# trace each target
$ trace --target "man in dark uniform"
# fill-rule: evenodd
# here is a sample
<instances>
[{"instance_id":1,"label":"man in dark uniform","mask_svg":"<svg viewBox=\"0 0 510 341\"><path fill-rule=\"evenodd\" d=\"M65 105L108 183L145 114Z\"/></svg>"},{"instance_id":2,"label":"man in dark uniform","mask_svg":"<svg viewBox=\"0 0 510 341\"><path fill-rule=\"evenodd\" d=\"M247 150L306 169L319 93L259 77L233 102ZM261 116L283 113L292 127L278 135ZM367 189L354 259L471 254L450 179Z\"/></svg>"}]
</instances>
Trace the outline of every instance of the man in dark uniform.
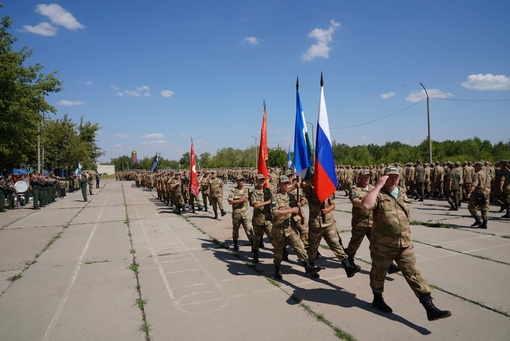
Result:
<instances>
[{"instance_id":1,"label":"man in dark uniform","mask_svg":"<svg viewBox=\"0 0 510 341\"><path fill-rule=\"evenodd\" d=\"M83 198L86 203L87 201L87 191L88 179L87 174L83 173L82 173L80 178L79 183L82 193Z\"/></svg>"},{"instance_id":2,"label":"man in dark uniform","mask_svg":"<svg viewBox=\"0 0 510 341\"><path fill-rule=\"evenodd\" d=\"M33 173L30 180L30 185L32 189L33 199L33 209L38 209L39 207L39 203L40 197L39 199L40 186L39 177L37 173Z\"/></svg>"}]
</instances>

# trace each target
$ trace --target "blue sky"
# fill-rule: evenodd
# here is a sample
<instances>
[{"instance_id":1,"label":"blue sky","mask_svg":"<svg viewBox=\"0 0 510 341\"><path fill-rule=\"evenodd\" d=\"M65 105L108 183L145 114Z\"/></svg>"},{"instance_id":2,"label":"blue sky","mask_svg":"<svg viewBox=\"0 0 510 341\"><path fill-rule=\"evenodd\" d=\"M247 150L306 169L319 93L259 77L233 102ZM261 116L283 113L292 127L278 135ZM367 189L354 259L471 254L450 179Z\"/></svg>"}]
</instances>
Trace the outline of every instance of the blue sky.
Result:
<instances>
[{"instance_id":1,"label":"blue sky","mask_svg":"<svg viewBox=\"0 0 510 341\"><path fill-rule=\"evenodd\" d=\"M187 151L193 136L196 153L215 153L222 147L246 148L253 145L260 132L264 99L267 105L269 147L293 145L296 77L300 80L300 94L309 130L316 127L320 89L320 72L324 73L324 91L332 140L352 146L393 141L416 145L427 138L427 120L425 96L421 82L430 94L431 137L437 141L458 140L476 137L496 143L510 140L510 19L510 1L504 0L402 0L382 1L306 0L216 1L205 0L103 1L66 1L50 2L4 0L1 16L8 15L14 22L11 32L18 38L16 49L26 46L35 51L28 64L42 63L45 74L56 70L65 90L46 98L58 111L58 119L66 113L77 123L83 114L86 121L98 122L102 128L98 136L99 144L105 153L100 162L137 151L139 158L160 153L166 159L178 159Z\"/></svg>"}]
</instances>

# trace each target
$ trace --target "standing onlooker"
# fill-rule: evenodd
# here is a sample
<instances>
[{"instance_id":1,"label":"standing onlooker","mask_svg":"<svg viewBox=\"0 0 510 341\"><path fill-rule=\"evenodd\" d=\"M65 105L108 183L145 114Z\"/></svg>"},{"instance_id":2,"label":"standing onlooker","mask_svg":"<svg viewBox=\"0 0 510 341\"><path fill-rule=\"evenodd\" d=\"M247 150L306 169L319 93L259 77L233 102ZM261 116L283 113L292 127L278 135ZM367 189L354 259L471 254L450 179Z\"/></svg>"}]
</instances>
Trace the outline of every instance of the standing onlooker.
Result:
<instances>
[{"instance_id":1,"label":"standing onlooker","mask_svg":"<svg viewBox=\"0 0 510 341\"><path fill-rule=\"evenodd\" d=\"M370 247L372 262L372 266L370 274L370 285L374 295L373 306L384 312L391 313L392 309L384 302L383 296L385 276L392 261L395 260L407 282L426 310L429 321L450 317L452 312L439 310L433 303L430 295L431 291L418 269L416 265L414 250L410 235L410 202L405 193L405 189L398 186L400 174L396 167L387 167L384 176L379 179L373 190L369 192L362 202L364 210L373 210L374 219Z\"/></svg>"},{"instance_id":2,"label":"standing onlooker","mask_svg":"<svg viewBox=\"0 0 510 341\"><path fill-rule=\"evenodd\" d=\"M95 177L96 185L96 189L99 189L100 187L100 179L101 175L97 172L96 171Z\"/></svg>"}]
</instances>

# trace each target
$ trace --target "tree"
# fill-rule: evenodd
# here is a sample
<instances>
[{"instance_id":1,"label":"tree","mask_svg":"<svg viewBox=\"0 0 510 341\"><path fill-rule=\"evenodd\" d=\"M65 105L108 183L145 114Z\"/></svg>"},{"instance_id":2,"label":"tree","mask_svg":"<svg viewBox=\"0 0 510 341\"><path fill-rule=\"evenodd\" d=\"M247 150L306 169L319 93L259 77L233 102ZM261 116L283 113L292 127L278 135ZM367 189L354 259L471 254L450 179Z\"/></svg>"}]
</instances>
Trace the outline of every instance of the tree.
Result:
<instances>
[{"instance_id":1,"label":"tree","mask_svg":"<svg viewBox=\"0 0 510 341\"><path fill-rule=\"evenodd\" d=\"M56 71L46 75L42 73L43 66L37 63L32 66L25 66L27 60L31 55L33 51L25 47L18 51L13 51L13 45L18 40L7 31L11 28L12 22L7 15L0 22L0 163L3 167L11 169L22 164L35 164L37 160L37 144L39 127L48 113L55 113L56 109L47 103L44 98L50 93L55 93L61 91L61 82L56 77Z\"/></svg>"},{"instance_id":2,"label":"tree","mask_svg":"<svg viewBox=\"0 0 510 341\"><path fill-rule=\"evenodd\" d=\"M281 147L279 145L278 147L272 148L268 148L268 162L267 162L269 167L274 167L287 168L288 163L287 162L287 151Z\"/></svg>"},{"instance_id":3,"label":"tree","mask_svg":"<svg viewBox=\"0 0 510 341\"><path fill-rule=\"evenodd\" d=\"M97 158L105 154L101 150L97 144L96 135L97 137L97 131L101 129L98 123L91 123L90 121L84 122L84 118L82 115L78 129L79 137L81 141L85 143L86 149L86 153L82 157L84 165L87 169L95 168Z\"/></svg>"}]
</instances>

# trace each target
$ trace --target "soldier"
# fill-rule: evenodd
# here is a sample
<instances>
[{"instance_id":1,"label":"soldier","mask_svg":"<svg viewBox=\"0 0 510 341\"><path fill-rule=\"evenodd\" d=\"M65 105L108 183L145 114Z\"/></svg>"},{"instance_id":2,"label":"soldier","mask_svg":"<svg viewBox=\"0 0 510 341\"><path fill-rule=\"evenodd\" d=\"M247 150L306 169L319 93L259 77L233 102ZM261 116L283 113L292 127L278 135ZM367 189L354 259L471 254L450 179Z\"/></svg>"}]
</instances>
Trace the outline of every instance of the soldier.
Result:
<instances>
[{"instance_id":1,"label":"soldier","mask_svg":"<svg viewBox=\"0 0 510 341\"><path fill-rule=\"evenodd\" d=\"M90 173L88 173L88 178L87 176L88 184L89 194L92 195L93 195L93 175Z\"/></svg>"},{"instance_id":2,"label":"soldier","mask_svg":"<svg viewBox=\"0 0 510 341\"><path fill-rule=\"evenodd\" d=\"M271 205L272 199L270 188L264 188L265 178L263 174L258 174L257 177L255 189L250 192L250 204L253 208L252 223L254 232L253 247L253 253L254 263L259 263L259 253L258 251L261 246L262 240L265 233L270 240L272 225Z\"/></svg>"},{"instance_id":3,"label":"soldier","mask_svg":"<svg viewBox=\"0 0 510 341\"><path fill-rule=\"evenodd\" d=\"M350 165L347 165L345 170L344 175L343 189L345 192L345 196L348 196L352 186L353 182L354 175Z\"/></svg>"},{"instance_id":4,"label":"soldier","mask_svg":"<svg viewBox=\"0 0 510 341\"><path fill-rule=\"evenodd\" d=\"M87 202L87 184L88 182L86 173L82 173L80 178L79 183L81 189L82 195L84 201Z\"/></svg>"},{"instance_id":5,"label":"soldier","mask_svg":"<svg viewBox=\"0 0 510 341\"><path fill-rule=\"evenodd\" d=\"M211 177L209 180L209 192L210 190L209 197L210 201L214 214L214 219L218 219L218 215L217 211L219 207L222 216L227 215L223 208L223 181L218 178L216 171L211 171Z\"/></svg>"},{"instance_id":6,"label":"soldier","mask_svg":"<svg viewBox=\"0 0 510 341\"><path fill-rule=\"evenodd\" d=\"M203 177L199 180L202 194L202 198L204 207L204 209L207 213L208 209L209 197L210 190L209 192L209 173L205 171Z\"/></svg>"},{"instance_id":7,"label":"soldier","mask_svg":"<svg viewBox=\"0 0 510 341\"><path fill-rule=\"evenodd\" d=\"M431 291L418 269L416 263L413 245L410 236L410 203L403 188L398 186L400 174L396 167L387 167L384 176L379 179L374 188L362 201L363 208L368 211L373 210L374 219L370 246L372 265L370 276L370 285L374 295L373 306L384 312L391 313L392 309L383 300L384 282L390 263L395 259L405 279L426 310L428 320L431 321L451 316L451 312L438 309L432 302Z\"/></svg>"},{"instance_id":8,"label":"soldier","mask_svg":"<svg viewBox=\"0 0 510 341\"><path fill-rule=\"evenodd\" d=\"M420 160L416 161L416 166L414 169L414 188L415 200L423 201L424 200L424 196L425 186L424 187L425 179L425 169L422 164Z\"/></svg>"},{"instance_id":9,"label":"soldier","mask_svg":"<svg viewBox=\"0 0 510 341\"><path fill-rule=\"evenodd\" d=\"M366 236L369 241L371 240L371 232L373 220L373 215L372 211L367 211L363 208L362 203L363 198L375 187L369 183L371 175L370 171L366 169L362 169L359 173L357 184L351 190L349 197L353 205L352 210L352 216L351 223L352 227L351 232L351 238L347 248L345 251L348 256L348 259L351 265L356 266L354 258L365 236ZM399 270L398 266L393 262L392 262L387 273L392 274L398 272Z\"/></svg>"},{"instance_id":10,"label":"soldier","mask_svg":"<svg viewBox=\"0 0 510 341\"><path fill-rule=\"evenodd\" d=\"M313 180L303 182L304 189L304 193L308 202L309 210L309 240L308 257L311 265L313 266L320 243L323 237L329 247L342 264L348 277L353 277L356 273L360 271L360 267L350 263L342 245L342 241L336 228L336 222L333 215L335 207L335 203L332 195L323 202L320 202L316 195L315 190L312 184Z\"/></svg>"},{"instance_id":11,"label":"soldier","mask_svg":"<svg viewBox=\"0 0 510 341\"><path fill-rule=\"evenodd\" d=\"M271 204L271 208L273 219L273 226L271 234L271 238L274 248L275 279L282 279L282 275L280 267L282 261L284 249L287 244L291 245L299 259L303 263L305 270L307 276L311 277L318 273L321 269L320 267L315 267L310 264L303 244L293 227L291 218L292 214L299 214L299 208L295 202L292 207L290 198L288 194L288 190L291 184L287 176L280 176L278 185L280 192L275 194Z\"/></svg>"},{"instance_id":12,"label":"soldier","mask_svg":"<svg viewBox=\"0 0 510 341\"><path fill-rule=\"evenodd\" d=\"M459 196L460 190L460 181L461 177L460 173L454 170L454 163L449 165L450 170L445 177L445 195L447 200L450 205L449 211L453 210L457 211L460 204Z\"/></svg>"},{"instance_id":13,"label":"soldier","mask_svg":"<svg viewBox=\"0 0 510 341\"><path fill-rule=\"evenodd\" d=\"M469 200L468 209L471 214L475 219L475 221L471 226L483 229L487 229L488 216L490 192L491 187L490 182L490 178L484 168L484 162L476 162L474 166L475 172L470 190L466 196ZM479 207L481 211L482 221L477 213L476 207Z\"/></svg>"},{"instance_id":14,"label":"soldier","mask_svg":"<svg viewBox=\"0 0 510 341\"><path fill-rule=\"evenodd\" d=\"M238 240L239 236L239 228L241 224L252 246L252 252L253 250L253 230L249 216L249 202L250 194L248 189L244 185L244 177L240 174L236 180L236 187L231 190L228 198L228 202L232 207L232 218L233 230L232 235L235 252L239 250Z\"/></svg>"},{"instance_id":15,"label":"soldier","mask_svg":"<svg viewBox=\"0 0 510 341\"><path fill-rule=\"evenodd\" d=\"M293 175L290 169L287 175L292 185L291 186L288 191L289 196L294 197L300 210L299 209L299 214L293 215L292 218L294 222L300 237L304 245L306 250L308 250L309 244L309 229L303 209L303 207L308 203L304 195L303 195L301 186L297 178ZM321 256L318 250L318 259ZM284 261L287 256L284 252Z\"/></svg>"},{"instance_id":16,"label":"soldier","mask_svg":"<svg viewBox=\"0 0 510 341\"><path fill-rule=\"evenodd\" d=\"M6 212L5 207L5 200L6 198L7 188L4 177L0 175L0 212Z\"/></svg>"},{"instance_id":17,"label":"soldier","mask_svg":"<svg viewBox=\"0 0 510 341\"><path fill-rule=\"evenodd\" d=\"M30 180L30 185L32 189L33 201L33 209L39 209L39 199L40 185L39 178L37 173L33 173Z\"/></svg>"},{"instance_id":18,"label":"soldier","mask_svg":"<svg viewBox=\"0 0 510 341\"><path fill-rule=\"evenodd\" d=\"M502 193L503 205L506 210L506 214L501 217L504 218L510 218L510 165L508 161L502 159L501 164L501 174L499 186L500 192Z\"/></svg>"},{"instance_id":19,"label":"soldier","mask_svg":"<svg viewBox=\"0 0 510 341\"><path fill-rule=\"evenodd\" d=\"M171 183L170 185L170 189L176 210L176 214L181 214L184 207L183 187L183 183L181 177L181 172L177 172L174 179Z\"/></svg>"}]
</instances>

